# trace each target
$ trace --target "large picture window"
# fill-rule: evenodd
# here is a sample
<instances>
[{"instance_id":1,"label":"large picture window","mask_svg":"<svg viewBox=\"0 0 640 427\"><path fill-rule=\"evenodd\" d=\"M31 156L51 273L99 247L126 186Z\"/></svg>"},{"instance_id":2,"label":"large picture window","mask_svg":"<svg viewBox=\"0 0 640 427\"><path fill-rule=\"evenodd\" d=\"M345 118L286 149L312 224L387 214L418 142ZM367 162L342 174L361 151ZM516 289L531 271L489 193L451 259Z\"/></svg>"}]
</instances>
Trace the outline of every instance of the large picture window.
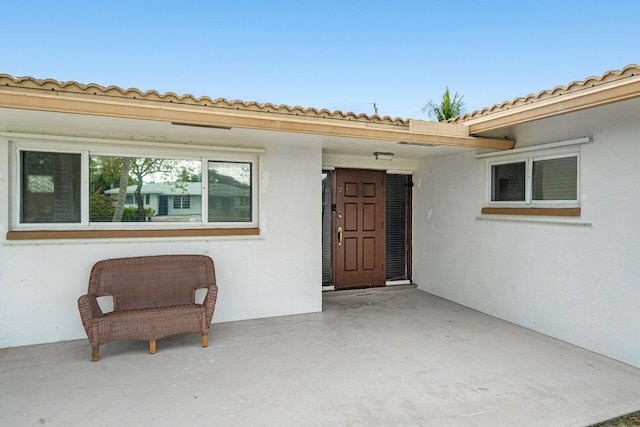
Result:
<instances>
[{"instance_id":1,"label":"large picture window","mask_svg":"<svg viewBox=\"0 0 640 427\"><path fill-rule=\"evenodd\" d=\"M256 157L242 154L235 156L226 153L217 158L209 153L183 158L181 154L173 157L164 153L160 156L102 155L100 149L77 151L61 149L55 153L30 147L35 144L26 143L15 148L18 160L16 199L18 203L13 229L26 230L50 229L61 230L66 226L73 228L110 229L109 223L126 223L128 228L155 228L180 224L189 227L257 227L256 162Z\"/></svg>"}]
</instances>

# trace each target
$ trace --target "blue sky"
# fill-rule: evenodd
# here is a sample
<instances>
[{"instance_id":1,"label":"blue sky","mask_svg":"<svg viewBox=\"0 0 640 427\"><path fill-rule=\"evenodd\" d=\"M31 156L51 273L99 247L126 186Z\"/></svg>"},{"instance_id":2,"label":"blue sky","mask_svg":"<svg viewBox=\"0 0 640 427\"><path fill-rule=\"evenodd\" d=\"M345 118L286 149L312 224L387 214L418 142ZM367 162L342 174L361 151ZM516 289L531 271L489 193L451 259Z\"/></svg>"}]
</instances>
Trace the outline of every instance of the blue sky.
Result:
<instances>
[{"instance_id":1,"label":"blue sky","mask_svg":"<svg viewBox=\"0 0 640 427\"><path fill-rule=\"evenodd\" d=\"M372 113L374 101L383 115L428 119L421 109L429 100L438 101L446 87L463 95L467 110L471 111L640 62L640 46L637 35L640 1L471 1L255 1L14 1L1 4L4 40L0 56L0 73L141 89L310 107Z\"/></svg>"}]
</instances>

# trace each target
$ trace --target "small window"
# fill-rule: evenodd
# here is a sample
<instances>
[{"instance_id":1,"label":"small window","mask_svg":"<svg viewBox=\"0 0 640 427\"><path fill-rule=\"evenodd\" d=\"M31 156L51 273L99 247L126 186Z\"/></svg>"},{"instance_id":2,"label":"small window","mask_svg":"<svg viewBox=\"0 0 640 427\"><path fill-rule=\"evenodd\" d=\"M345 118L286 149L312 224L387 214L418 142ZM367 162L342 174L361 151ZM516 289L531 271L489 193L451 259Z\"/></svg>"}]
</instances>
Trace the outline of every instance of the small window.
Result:
<instances>
[{"instance_id":1,"label":"small window","mask_svg":"<svg viewBox=\"0 0 640 427\"><path fill-rule=\"evenodd\" d=\"M71 153L63 153L24 151L21 155L21 188L20 221L27 224L32 223L79 223L81 219L81 154Z\"/></svg>"},{"instance_id":2,"label":"small window","mask_svg":"<svg viewBox=\"0 0 640 427\"><path fill-rule=\"evenodd\" d=\"M532 200L537 201L573 201L577 200L577 156L533 161L532 192Z\"/></svg>"},{"instance_id":3,"label":"small window","mask_svg":"<svg viewBox=\"0 0 640 427\"><path fill-rule=\"evenodd\" d=\"M492 165L492 201L525 201L526 162L522 162Z\"/></svg>"},{"instance_id":4,"label":"small window","mask_svg":"<svg viewBox=\"0 0 640 427\"><path fill-rule=\"evenodd\" d=\"M490 163L490 202L498 206L520 206L525 207L529 205L533 207L558 206L578 206L579 200L578 153L541 157L531 157L511 162Z\"/></svg>"}]
</instances>

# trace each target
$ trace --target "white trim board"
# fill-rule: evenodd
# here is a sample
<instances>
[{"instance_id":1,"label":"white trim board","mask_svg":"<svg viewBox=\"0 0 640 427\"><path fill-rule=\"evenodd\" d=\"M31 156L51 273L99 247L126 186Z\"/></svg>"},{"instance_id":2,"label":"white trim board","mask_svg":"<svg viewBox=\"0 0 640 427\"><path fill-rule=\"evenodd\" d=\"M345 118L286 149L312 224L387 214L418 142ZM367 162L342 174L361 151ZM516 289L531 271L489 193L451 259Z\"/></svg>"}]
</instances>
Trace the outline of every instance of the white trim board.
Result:
<instances>
[{"instance_id":1,"label":"white trim board","mask_svg":"<svg viewBox=\"0 0 640 427\"><path fill-rule=\"evenodd\" d=\"M505 156L521 153L551 149L584 144L591 142L591 137L584 137L575 139L545 144L531 146L508 150L496 151L481 153L475 155L476 159Z\"/></svg>"},{"instance_id":2,"label":"white trim board","mask_svg":"<svg viewBox=\"0 0 640 427\"><path fill-rule=\"evenodd\" d=\"M483 215L475 217L477 221L510 222L529 223L540 224L567 225L572 226L592 227L592 222L584 221L575 221L560 219L527 217L519 216L502 216L504 215L496 216Z\"/></svg>"}]
</instances>

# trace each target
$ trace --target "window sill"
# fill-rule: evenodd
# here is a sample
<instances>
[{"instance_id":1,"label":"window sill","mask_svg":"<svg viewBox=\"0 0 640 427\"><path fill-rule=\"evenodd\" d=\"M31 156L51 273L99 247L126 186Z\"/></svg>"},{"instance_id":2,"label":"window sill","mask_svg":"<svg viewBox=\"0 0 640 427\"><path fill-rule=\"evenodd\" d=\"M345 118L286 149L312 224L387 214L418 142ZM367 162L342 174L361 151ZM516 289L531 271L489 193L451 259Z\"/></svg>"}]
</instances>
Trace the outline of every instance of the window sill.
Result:
<instances>
[{"instance_id":1,"label":"window sill","mask_svg":"<svg viewBox=\"0 0 640 427\"><path fill-rule=\"evenodd\" d=\"M581 216L581 208L526 208L486 207L480 212L484 215L513 215L536 216L553 216L576 217Z\"/></svg>"},{"instance_id":2,"label":"window sill","mask_svg":"<svg viewBox=\"0 0 640 427\"><path fill-rule=\"evenodd\" d=\"M49 230L27 231L9 231L6 236L6 240L10 241L21 240L42 240L65 239L100 239L123 238L156 238L179 237L201 237L224 236L256 236L260 234L260 228L217 228L215 229L162 229L140 230Z\"/></svg>"},{"instance_id":3,"label":"window sill","mask_svg":"<svg viewBox=\"0 0 640 427\"><path fill-rule=\"evenodd\" d=\"M590 227L594 224L588 221L583 221L560 217L529 216L489 215L482 215L475 218L479 221L518 223L539 224L543 224L567 226L575 226Z\"/></svg>"}]
</instances>

